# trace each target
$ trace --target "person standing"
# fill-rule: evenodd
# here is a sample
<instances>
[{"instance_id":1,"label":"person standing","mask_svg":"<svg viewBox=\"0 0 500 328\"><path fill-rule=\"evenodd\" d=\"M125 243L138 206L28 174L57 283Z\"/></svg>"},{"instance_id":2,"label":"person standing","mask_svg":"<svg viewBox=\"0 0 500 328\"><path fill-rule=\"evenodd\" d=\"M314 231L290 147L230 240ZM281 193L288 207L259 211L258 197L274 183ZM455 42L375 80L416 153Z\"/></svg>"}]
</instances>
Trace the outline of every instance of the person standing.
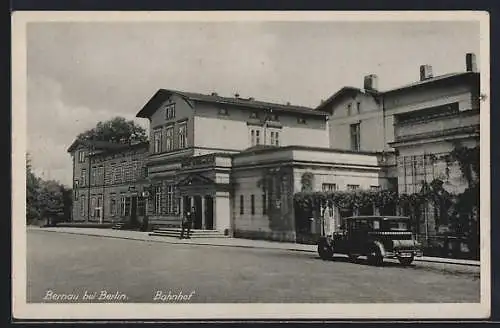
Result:
<instances>
[{"instance_id":1,"label":"person standing","mask_svg":"<svg viewBox=\"0 0 500 328\"><path fill-rule=\"evenodd\" d=\"M182 226L181 234L180 239L184 239L184 235L184 231L187 230L187 236L185 237L186 239L190 239L191 225L192 227L193 218L195 209L194 205L191 209L192 210L189 210L183 215Z\"/></svg>"}]
</instances>

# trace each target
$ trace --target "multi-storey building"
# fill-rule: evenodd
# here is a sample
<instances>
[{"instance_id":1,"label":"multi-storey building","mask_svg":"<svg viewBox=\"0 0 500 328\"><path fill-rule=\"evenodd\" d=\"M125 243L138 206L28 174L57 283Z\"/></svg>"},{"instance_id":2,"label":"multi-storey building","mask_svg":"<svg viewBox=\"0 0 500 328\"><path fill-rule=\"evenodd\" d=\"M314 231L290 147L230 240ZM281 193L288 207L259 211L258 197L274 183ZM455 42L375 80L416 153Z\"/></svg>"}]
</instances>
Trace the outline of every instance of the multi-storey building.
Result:
<instances>
[{"instance_id":1,"label":"multi-storey building","mask_svg":"<svg viewBox=\"0 0 500 328\"><path fill-rule=\"evenodd\" d=\"M140 143L129 145L124 145L98 141L76 141L69 147L68 152L72 154L73 160L73 191L74 189L73 221L111 222L121 218L131 216L133 212L140 219L144 214L145 199L141 196L144 189L146 174L145 162L148 152L148 143Z\"/></svg>"},{"instance_id":2,"label":"multi-storey building","mask_svg":"<svg viewBox=\"0 0 500 328\"><path fill-rule=\"evenodd\" d=\"M106 221L113 217L113 213L125 216L146 214L152 226L164 225L179 226L183 212L195 206L194 228L218 230L235 236L284 240L294 240L297 228L293 205L293 194L302 190L305 176L312 176L312 189L319 191L398 188L400 192L411 193L418 189L421 169L435 177L445 172L449 183L459 185L464 181L437 162L432 164L433 170L423 169L416 163L427 163L429 156L449 152L457 142L467 146L477 144L479 123L479 75L476 71L474 54L467 54L467 71L433 77L429 65L422 66L420 81L387 91L378 91L376 75L365 76L364 88L344 87L315 109L299 106L258 101L253 98L227 97L161 89L138 112L137 117L149 119L150 128L150 144L124 146L75 143L69 149L74 159L75 195L74 220L96 212ZM135 174L129 181L105 179L103 184L87 186L93 175L100 176L124 166L118 156L127 157L126 164L136 155ZM90 147L100 151L91 156L79 155ZM340 216L352 215L350 209L335 209ZM120 204L118 213L113 204Z\"/></svg>"},{"instance_id":3,"label":"multi-storey building","mask_svg":"<svg viewBox=\"0 0 500 328\"><path fill-rule=\"evenodd\" d=\"M475 55L471 53L465 55L465 71L435 76L430 65L420 65L420 77L417 82L385 91L377 90L377 75L367 75L364 80L364 88L344 87L317 108L330 114L330 146L356 151L395 151L397 164L398 192L410 194L418 193L425 183L429 183L435 179L443 180L446 191L456 194L462 192L468 184L462 173L458 162L450 159L448 155L458 147L472 148L479 145L479 130L480 114L479 98L480 94L479 79ZM423 214L427 232L433 234L437 228L433 224L433 211L425 207Z\"/></svg>"}]
</instances>

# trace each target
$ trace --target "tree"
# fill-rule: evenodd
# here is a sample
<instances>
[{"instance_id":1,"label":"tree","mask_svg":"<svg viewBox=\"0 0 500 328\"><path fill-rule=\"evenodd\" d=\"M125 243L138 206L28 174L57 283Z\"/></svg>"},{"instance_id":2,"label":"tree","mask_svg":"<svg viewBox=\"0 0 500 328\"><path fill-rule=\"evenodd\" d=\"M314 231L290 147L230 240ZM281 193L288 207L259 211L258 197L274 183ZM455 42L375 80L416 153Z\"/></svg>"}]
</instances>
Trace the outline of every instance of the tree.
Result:
<instances>
[{"instance_id":1,"label":"tree","mask_svg":"<svg viewBox=\"0 0 500 328\"><path fill-rule=\"evenodd\" d=\"M32 171L31 158L29 152L26 155L26 186L27 190L26 197L26 217L27 221L35 220L40 218L39 200L40 186L40 180Z\"/></svg>"},{"instance_id":2,"label":"tree","mask_svg":"<svg viewBox=\"0 0 500 328\"><path fill-rule=\"evenodd\" d=\"M95 141L104 141L118 143L144 142L147 141L147 135L146 130L131 120L127 120L122 117L116 117L107 121L97 123L95 127L84 132L78 135L77 140L82 141L92 140Z\"/></svg>"},{"instance_id":3,"label":"tree","mask_svg":"<svg viewBox=\"0 0 500 328\"><path fill-rule=\"evenodd\" d=\"M53 224L64 216L64 207L63 188L65 187L56 181L50 180L48 181L42 181L40 191L40 209L41 217L44 218L49 219L49 224Z\"/></svg>"}]
</instances>

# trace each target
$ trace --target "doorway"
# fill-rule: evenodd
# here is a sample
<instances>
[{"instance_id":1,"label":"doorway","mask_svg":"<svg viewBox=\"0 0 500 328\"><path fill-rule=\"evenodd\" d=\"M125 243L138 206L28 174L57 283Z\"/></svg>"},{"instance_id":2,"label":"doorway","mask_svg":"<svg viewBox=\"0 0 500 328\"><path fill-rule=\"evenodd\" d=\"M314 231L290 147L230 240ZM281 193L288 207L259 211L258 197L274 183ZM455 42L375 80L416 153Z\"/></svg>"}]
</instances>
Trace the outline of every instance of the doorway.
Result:
<instances>
[{"instance_id":1,"label":"doorway","mask_svg":"<svg viewBox=\"0 0 500 328\"><path fill-rule=\"evenodd\" d=\"M212 230L214 229L214 225L213 206L213 197L209 195L205 195L205 229Z\"/></svg>"},{"instance_id":2,"label":"doorway","mask_svg":"<svg viewBox=\"0 0 500 328\"><path fill-rule=\"evenodd\" d=\"M194 196L193 198L194 202L193 206L195 207L195 214L193 218L193 228L196 229L202 229L202 200L201 196Z\"/></svg>"}]
</instances>

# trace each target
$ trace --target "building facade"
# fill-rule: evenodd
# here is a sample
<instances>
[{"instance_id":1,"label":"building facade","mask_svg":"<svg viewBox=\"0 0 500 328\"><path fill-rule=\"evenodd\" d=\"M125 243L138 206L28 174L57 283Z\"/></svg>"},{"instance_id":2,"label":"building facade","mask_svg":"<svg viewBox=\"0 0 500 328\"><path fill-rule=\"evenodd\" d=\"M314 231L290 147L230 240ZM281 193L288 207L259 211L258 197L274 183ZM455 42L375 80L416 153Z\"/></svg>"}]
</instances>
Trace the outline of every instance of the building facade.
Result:
<instances>
[{"instance_id":1,"label":"building facade","mask_svg":"<svg viewBox=\"0 0 500 328\"><path fill-rule=\"evenodd\" d=\"M139 221L144 217L145 209L145 199L142 194L146 184L146 167L145 163L148 153L148 143L140 143L132 145L119 145L112 143L97 141L86 141L82 142L76 141L67 149L73 158L73 207L72 220L105 223L119 221L123 218L130 217L134 213Z\"/></svg>"},{"instance_id":2,"label":"building facade","mask_svg":"<svg viewBox=\"0 0 500 328\"><path fill-rule=\"evenodd\" d=\"M474 54L470 53L465 55L465 71L435 76L430 65L421 65L418 71L420 79L413 83L386 91L379 91L376 75L367 75L364 80L364 88L344 87L317 108L330 114L330 142L332 147L364 151L394 151L396 155L398 188L399 194L416 194L426 185L437 179L443 182L444 189L451 194L457 195L464 191L470 184L461 172L460 163L455 159L450 158L450 154L456 149L462 147L470 149L479 146L480 108L480 90L479 86L480 74L477 70L476 58ZM435 225L435 212L431 205L422 209L422 226L420 230L429 235L435 235L439 229L446 229L447 221L441 221L442 228Z\"/></svg>"},{"instance_id":3,"label":"building facade","mask_svg":"<svg viewBox=\"0 0 500 328\"><path fill-rule=\"evenodd\" d=\"M457 145L472 147L479 143L479 78L473 54L466 54L466 72L433 77L430 65L420 67L420 81L388 91L378 91L376 75L367 75L364 80L364 88L344 87L315 109L306 107L257 101L253 98L222 97L215 93L208 95L180 91L161 89L138 112L137 117L148 119L150 128L150 144L127 146L74 143L69 150L73 157L75 192L74 220L88 219L113 220L117 216L126 217L132 214L141 218L146 215L151 226L179 226L184 212L195 207L194 228L220 231L232 236L294 241L298 229L293 206L293 195L301 190L305 174L313 176L312 189L316 191L397 189L399 193L415 193L425 181L441 177L450 191L464 190L464 182L455 165L443 159ZM116 175L131 164L133 174ZM335 209L339 216L353 215L342 209Z\"/></svg>"}]
</instances>

